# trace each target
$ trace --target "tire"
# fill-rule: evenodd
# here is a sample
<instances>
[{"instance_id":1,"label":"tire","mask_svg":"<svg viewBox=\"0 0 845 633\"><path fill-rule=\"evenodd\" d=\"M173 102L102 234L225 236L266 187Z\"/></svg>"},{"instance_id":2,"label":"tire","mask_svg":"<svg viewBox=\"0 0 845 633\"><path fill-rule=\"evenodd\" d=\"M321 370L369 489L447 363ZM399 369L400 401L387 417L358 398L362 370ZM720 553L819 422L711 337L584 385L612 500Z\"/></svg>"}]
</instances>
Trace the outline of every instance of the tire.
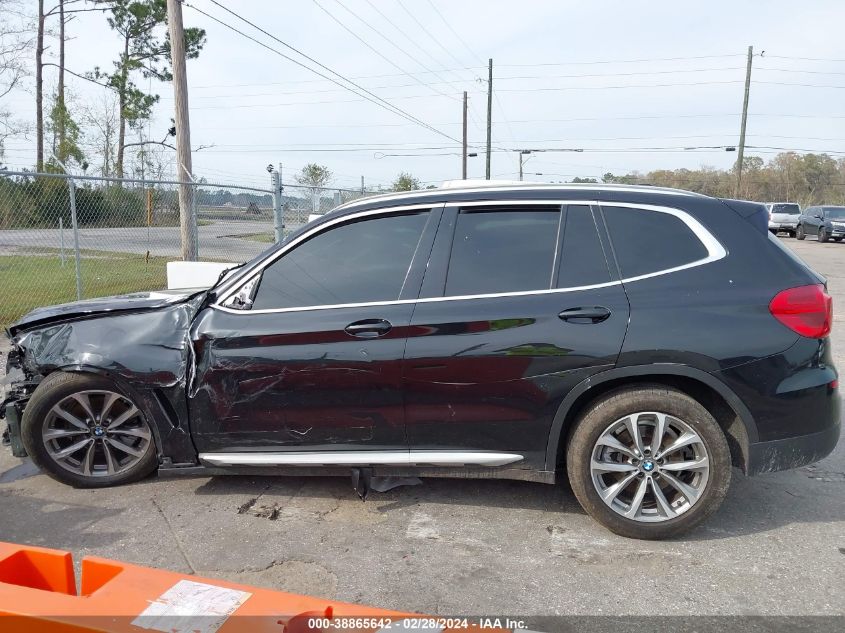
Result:
<instances>
[{"instance_id":1,"label":"tire","mask_svg":"<svg viewBox=\"0 0 845 633\"><path fill-rule=\"evenodd\" d=\"M843 239L843 237L834 237L833 240L838 243L839 241L840 243Z\"/></svg>"},{"instance_id":2,"label":"tire","mask_svg":"<svg viewBox=\"0 0 845 633\"><path fill-rule=\"evenodd\" d=\"M825 228L821 227L818 234L818 241L824 243L828 242L830 238L830 234Z\"/></svg>"},{"instance_id":3,"label":"tire","mask_svg":"<svg viewBox=\"0 0 845 633\"><path fill-rule=\"evenodd\" d=\"M803 225L799 225L796 230L796 234L795 235L797 240L804 240L806 236L805 235L804 229Z\"/></svg>"},{"instance_id":4,"label":"tire","mask_svg":"<svg viewBox=\"0 0 845 633\"><path fill-rule=\"evenodd\" d=\"M32 461L51 477L63 483L80 488L98 488L124 484L139 480L156 470L158 463L154 435L145 414L119 386L107 378L90 374L55 372L44 379L33 393L24 411L21 426L22 441Z\"/></svg>"},{"instance_id":5,"label":"tire","mask_svg":"<svg viewBox=\"0 0 845 633\"><path fill-rule=\"evenodd\" d=\"M731 457L725 436L715 419L700 403L680 391L660 385L639 385L613 391L591 405L578 419L567 446L566 458L569 481L576 497L586 512L607 529L624 537L649 540L669 538L682 534L700 523L719 508L729 488L731 476ZM608 454L616 453L618 461L622 454L598 440L607 438L613 428L625 428L624 420L637 419L636 425L644 447L642 460L633 472L630 464L604 461ZM621 488L610 502L603 501L598 488L605 484L633 476L631 483ZM653 456L647 454L657 428L656 415L665 414L666 431ZM693 445L670 451L671 444L683 435L678 429L688 429L698 441ZM630 496L629 513L633 508L641 486L647 491L631 518L624 516L624 496ZM620 465L628 468L629 472L606 472L596 475L595 464L610 464L615 471ZM695 499L691 501L669 482L670 475L676 482L685 483ZM707 470L681 471L676 464L700 464L706 457ZM655 486L659 487L665 504L659 503ZM616 483L610 483L605 490L607 496ZM694 453L692 458L685 456L687 452Z\"/></svg>"}]
</instances>

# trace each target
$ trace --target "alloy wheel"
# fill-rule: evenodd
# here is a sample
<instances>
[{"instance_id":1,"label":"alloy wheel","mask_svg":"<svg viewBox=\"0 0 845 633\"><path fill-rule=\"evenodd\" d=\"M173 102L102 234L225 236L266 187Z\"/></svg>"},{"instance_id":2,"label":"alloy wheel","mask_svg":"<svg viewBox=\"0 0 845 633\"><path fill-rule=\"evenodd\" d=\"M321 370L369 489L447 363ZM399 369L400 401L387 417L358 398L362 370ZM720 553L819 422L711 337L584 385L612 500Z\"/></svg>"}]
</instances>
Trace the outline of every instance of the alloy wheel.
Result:
<instances>
[{"instance_id":1,"label":"alloy wheel","mask_svg":"<svg viewBox=\"0 0 845 633\"><path fill-rule=\"evenodd\" d=\"M628 415L610 424L596 441L592 452L590 468L593 485L604 503L622 517L641 522L660 522L672 519L686 512L699 501L706 488L710 472L710 464L706 447L700 435L688 424L676 417L658 412L640 412Z\"/></svg>"},{"instance_id":2,"label":"alloy wheel","mask_svg":"<svg viewBox=\"0 0 845 633\"><path fill-rule=\"evenodd\" d=\"M53 406L43 423L42 441L50 458L59 466L75 474L90 477L112 476L128 471L146 455L152 440L152 433L139 408L126 396L108 390L89 390L78 392L64 398Z\"/></svg>"}]
</instances>

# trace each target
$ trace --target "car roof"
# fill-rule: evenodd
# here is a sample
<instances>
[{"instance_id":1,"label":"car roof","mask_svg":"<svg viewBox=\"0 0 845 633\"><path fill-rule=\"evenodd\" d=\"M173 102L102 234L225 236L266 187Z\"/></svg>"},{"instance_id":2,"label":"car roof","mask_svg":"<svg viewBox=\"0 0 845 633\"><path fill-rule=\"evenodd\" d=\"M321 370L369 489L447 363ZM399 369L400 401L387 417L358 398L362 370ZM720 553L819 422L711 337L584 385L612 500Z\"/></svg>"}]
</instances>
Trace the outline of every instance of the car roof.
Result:
<instances>
[{"instance_id":1,"label":"car roof","mask_svg":"<svg viewBox=\"0 0 845 633\"><path fill-rule=\"evenodd\" d=\"M518 201L525 200L560 197L571 197L573 193L587 194L612 192L617 193L629 192L643 194L702 197L708 198L703 194L677 189L644 185L588 183L550 184L504 181L448 181L438 188L399 192L392 192L368 196L348 202L337 207L325 215L334 217L345 214L359 207L397 206L403 204L417 204L485 199L508 200Z\"/></svg>"}]
</instances>

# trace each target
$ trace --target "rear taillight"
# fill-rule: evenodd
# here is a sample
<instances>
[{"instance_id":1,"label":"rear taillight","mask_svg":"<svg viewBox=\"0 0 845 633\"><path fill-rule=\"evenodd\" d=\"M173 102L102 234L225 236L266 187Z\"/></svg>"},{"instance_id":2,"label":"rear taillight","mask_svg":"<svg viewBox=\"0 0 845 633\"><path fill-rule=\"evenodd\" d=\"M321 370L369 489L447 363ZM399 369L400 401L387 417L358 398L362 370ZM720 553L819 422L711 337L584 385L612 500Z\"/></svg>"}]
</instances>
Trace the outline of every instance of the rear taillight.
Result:
<instances>
[{"instance_id":1,"label":"rear taillight","mask_svg":"<svg viewBox=\"0 0 845 633\"><path fill-rule=\"evenodd\" d=\"M830 334L832 323L832 298L827 293L823 285L818 284L787 289L777 294L769 304L769 309L772 315L783 324L800 335L812 338L822 338Z\"/></svg>"}]
</instances>

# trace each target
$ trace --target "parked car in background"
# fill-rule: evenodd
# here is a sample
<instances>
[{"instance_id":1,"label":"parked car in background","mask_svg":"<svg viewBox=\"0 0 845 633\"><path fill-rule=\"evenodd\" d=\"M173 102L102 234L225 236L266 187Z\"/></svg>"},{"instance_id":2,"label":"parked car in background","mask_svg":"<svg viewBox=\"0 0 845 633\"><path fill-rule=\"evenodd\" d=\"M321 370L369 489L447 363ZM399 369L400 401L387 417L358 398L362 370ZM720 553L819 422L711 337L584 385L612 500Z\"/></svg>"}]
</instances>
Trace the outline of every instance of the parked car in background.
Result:
<instances>
[{"instance_id":1,"label":"parked car in background","mask_svg":"<svg viewBox=\"0 0 845 633\"><path fill-rule=\"evenodd\" d=\"M776 202L766 204L769 215L768 229L773 233L785 232L794 237L796 233L798 222L801 212L801 208L799 204L795 203L781 203Z\"/></svg>"},{"instance_id":2,"label":"parked car in background","mask_svg":"<svg viewBox=\"0 0 845 633\"><path fill-rule=\"evenodd\" d=\"M817 235L819 242L826 242L831 239L840 242L845 236L845 206L825 206L809 206L799 217L796 232L797 239L802 240L808 235Z\"/></svg>"},{"instance_id":3,"label":"parked car in background","mask_svg":"<svg viewBox=\"0 0 845 633\"><path fill-rule=\"evenodd\" d=\"M838 381L829 342L833 306L824 281L769 233L764 205L660 188L595 184L485 186L463 183L450 188L374 196L345 204L306 225L250 262L229 272L213 288L167 297L138 294L37 309L10 327L12 347L7 367L10 390L4 408L13 446L57 480L83 488L134 482L158 469L176 472L313 474L406 475L512 479L550 483L567 476L579 503L600 523L622 536L651 539L677 536L717 510L729 488L732 465L750 474L800 467L831 453L841 435Z\"/></svg>"}]
</instances>

